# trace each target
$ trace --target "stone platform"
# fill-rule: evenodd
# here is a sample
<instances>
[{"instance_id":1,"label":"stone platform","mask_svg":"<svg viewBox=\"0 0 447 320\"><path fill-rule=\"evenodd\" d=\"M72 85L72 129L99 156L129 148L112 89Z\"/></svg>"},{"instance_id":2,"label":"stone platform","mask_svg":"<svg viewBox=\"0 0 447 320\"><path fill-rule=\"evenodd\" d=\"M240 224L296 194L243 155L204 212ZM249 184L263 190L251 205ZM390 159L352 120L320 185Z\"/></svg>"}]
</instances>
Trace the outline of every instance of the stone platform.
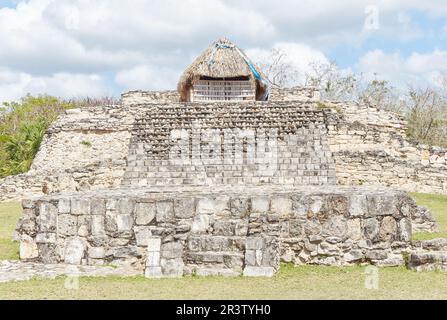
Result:
<instances>
[{"instance_id":1,"label":"stone platform","mask_svg":"<svg viewBox=\"0 0 447 320\"><path fill-rule=\"evenodd\" d=\"M125 189L56 195L34 198L23 201L24 213L16 232L21 241L20 252L21 260L51 264L132 266L135 270L145 271L148 277L174 277L191 274L206 275L226 275L271 276L278 270L280 261L298 264L347 265L355 263L370 263L381 266L401 265L405 263L403 256L409 253L411 245L412 217L417 216L419 209L413 200L404 192L381 188L328 186L324 188L314 187L281 188L277 187L188 187L152 188L129 190Z\"/></svg>"}]
</instances>

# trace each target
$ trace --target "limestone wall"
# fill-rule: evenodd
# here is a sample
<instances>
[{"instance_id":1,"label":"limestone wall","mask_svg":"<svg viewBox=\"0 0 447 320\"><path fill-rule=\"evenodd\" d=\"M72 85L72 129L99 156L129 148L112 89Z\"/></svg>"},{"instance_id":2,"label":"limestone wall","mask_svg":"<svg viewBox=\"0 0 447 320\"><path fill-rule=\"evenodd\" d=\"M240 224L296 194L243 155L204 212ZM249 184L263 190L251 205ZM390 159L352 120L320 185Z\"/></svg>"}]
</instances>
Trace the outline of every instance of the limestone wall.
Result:
<instances>
[{"instance_id":1,"label":"limestone wall","mask_svg":"<svg viewBox=\"0 0 447 320\"><path fill-rule=\"evenodd\" d=\"M154 103L178 103L180 100L180 94L176 91L131 91L121 95L123 105L127 106L139 104Z\"/></svg>"},{"instance_id":2,"label":"limestone wall","mask_svg":"<svg viewBox=\"0 0 447 320\"><path fill-rule=\"evenodd\" d=\"M263 188L183 188L136 189L56 195L23 201L24 213L18 228L21 241L20 253L22 259L50 263L64 262L70 264L99 265L103 264L130 265L146 271L147 276L178 276L195 273L202 275L218 274L235 275L242 273L249 275L271 275L278 269L280 261L336 265L344 265L361 262L370 262L377 265L404 265L403 253L409 248L412 230L411 217L418 211L414 201L401 191L338 187L289 189L269 187Z\"/></svg>"},{"instance_id":3,"label":"limestone wall","mask_svg":"<svg viewBox=\"0 0 447 320\"><path fill-rule=\"evenodd\" d=\"M283 88L273 87L270 92L269 101L275 101L273 102L280 101L320 101L320 92L316 88L312 87L303 87Z\"/></svg>"},{"instance_id":4,"label":"limestone wall","mask_svg":"<svg viewBox=\"0 0 447 320\"><path fill-rule=\"evenodd\" d=\"M128 158L128 166L123 182L123 186L184 185L256 185L262 184L299 185L316 185L335 184L335 167L328 148L325 112L315 109L311 103L291 102L247 103L231 103L148 105L135 121Z\"/></svg>"},{"instance_id":5,"label":"limestone wall","mask_svg":"<svg viewBox=\"0 0 447 320\"><path fill-rule=\"evenodd\" d=\"M119 106L99 106L93 108L68 110L51 126L45 135L39 151L28 173L0 180L0 201L17 200L27 196L54 192L112 188L120 185L125 170L132 125L134 121L134 109L126 108Z\"/></svg>"},{"instance_id":6,"label":"limestone wall","mask_svg":"<svg viewBox=\"0 0 447 320\"><path fill-rule=\"evenodd\" d=\"M389 112L351 103L326 103L326 105L334 110L334 115L328 123L329 143L336 165L336 172L338 183L344 185L380 185L389 186L412 192L447 194L447 150L442 148L419 145L408 141L405 135L406 123L400 117Z\"/></svg>"}]
</instances>

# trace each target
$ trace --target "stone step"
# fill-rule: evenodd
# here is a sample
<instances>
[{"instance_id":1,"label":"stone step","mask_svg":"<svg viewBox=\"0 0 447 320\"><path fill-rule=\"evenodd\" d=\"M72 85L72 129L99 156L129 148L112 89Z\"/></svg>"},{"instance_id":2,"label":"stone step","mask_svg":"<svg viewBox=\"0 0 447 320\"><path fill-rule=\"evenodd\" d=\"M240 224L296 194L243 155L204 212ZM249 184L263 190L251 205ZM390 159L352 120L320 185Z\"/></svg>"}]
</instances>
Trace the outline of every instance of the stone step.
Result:
<instances>
[{"instance_id":1,"label":"stone step","mask_svg":"<svg viewBox=\"0 0 447 320\"><path fill-rule=\"evenodd\" d=\"M445 238L440 238L431 240L414 241L413 240L412 245L415 250L422 251L426 250L427 251L447 251L447 239Z\"/></svg>"},{"instance_id":2,"label":"stone step","mask_svg":"<svg viewBox=\"0 0 447 320\"><path fill-rule=\"evenodd\" d=\"M437 270L442 271L447 271L447 251L432 251L428 252L420 251L418 252L414 252L410 254L409 268L413 270L420 271L433 271Z\"/></svg>"},{"instance_id":3,"label":"stone step","mask_svg":"<svg viewBox=\"0 0 447 320\"><path fill-rule=\"evenodd\" d=\"M203 252L188 252L186 259L189 264L220 264L224 265L228 268L241 267L244 265L244 259L245 257L243 253L235 252L214 252L207 251Z\"/></svg>"}]
</instances>

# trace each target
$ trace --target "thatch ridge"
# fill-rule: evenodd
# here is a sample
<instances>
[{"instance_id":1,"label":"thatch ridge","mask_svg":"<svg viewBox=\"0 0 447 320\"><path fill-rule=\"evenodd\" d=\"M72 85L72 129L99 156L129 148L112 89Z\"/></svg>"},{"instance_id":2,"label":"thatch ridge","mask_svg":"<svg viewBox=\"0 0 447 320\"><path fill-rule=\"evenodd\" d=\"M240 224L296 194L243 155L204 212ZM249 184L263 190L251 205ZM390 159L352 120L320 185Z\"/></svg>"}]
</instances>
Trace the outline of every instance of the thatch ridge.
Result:
<instances>
[{"instance_id":1,"label":"thatch ridge","mask_svg":"<svg viewBox=\"0 0 447 320\"><path fill-rule=\"evenodd\" d=\"M260 69L248 59L241 49L240 49L227 39L223 38L215 42L204 51L183 73L178 84L178 90L182 101L186 101L189 90L194 80L201 77L224 78L229 78L248 77L256 86L257 90L257 100L261 99L267 89L266 80L260 81L255 77L249 65L245 59L249 61L262 79L267 79Z\"/></svg>"}]
</instances>

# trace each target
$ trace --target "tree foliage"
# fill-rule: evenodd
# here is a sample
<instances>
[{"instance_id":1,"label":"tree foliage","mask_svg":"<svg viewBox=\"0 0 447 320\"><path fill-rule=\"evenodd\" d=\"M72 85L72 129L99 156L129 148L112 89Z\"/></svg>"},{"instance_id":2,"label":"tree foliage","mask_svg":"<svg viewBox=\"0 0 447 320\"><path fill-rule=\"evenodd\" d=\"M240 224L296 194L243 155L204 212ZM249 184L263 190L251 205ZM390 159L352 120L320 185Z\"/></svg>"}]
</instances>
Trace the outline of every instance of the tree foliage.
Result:
<instances>
[{"instance_id":1,"label":"tree foliage","mask_svg":"<svg viewBox=\"0 0 447 320\"><path fill-rule=\"evenodd\" d=\"M74 103L63 101L57 98L45 95L39 96L32 96L28 95L18 102L4 103L0 108L0 177L23 173L28 171L36 154L38 151L45 132L48 127L58 116L64 110L74 107Z\"/></svg>"}]
</instances>

